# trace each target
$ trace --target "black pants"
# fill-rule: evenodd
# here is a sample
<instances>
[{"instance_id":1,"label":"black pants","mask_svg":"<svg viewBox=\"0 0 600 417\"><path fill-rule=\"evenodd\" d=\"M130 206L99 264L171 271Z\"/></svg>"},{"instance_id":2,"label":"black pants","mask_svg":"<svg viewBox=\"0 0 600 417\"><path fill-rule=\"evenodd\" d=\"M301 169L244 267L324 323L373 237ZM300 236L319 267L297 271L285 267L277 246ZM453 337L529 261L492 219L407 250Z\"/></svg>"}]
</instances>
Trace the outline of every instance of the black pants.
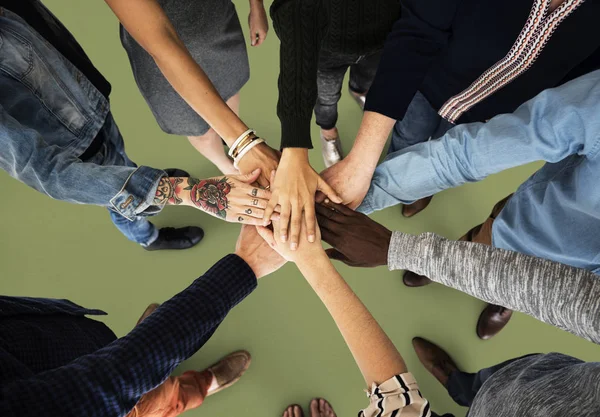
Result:
<instances>
[{"instance_id":1,"label":"black pants","mask_svg":"<svg viewBox=\"0 0 600 417\"><path fill-rule=\"evenodd\" d=\"M514 362L532 355L524 355L526 356L508 360L500 364L487 368L483 369L476 373L469 373L458 371L451 373L446 387L449 394L457 404L467 407L471 406L477 394L485 382L495 373L506 366Z\"/></svg>"},{"instance_id":2,"label":"black pants","mask_svg":"<svg viewBox=\"0 0 600 417\"><path fill-rule=\"evenodd\" d=\"M365 94L369 89L375 76L381 55L381 51L366 55L343 54L321 50L317 76L318 95L315 110L316 122L322 129L333 129L336 125L338 117L337 105L341 95L342 86L346 72L350 67L350 74L349 89L359 94Z\"/></svg>"}]
</instances>

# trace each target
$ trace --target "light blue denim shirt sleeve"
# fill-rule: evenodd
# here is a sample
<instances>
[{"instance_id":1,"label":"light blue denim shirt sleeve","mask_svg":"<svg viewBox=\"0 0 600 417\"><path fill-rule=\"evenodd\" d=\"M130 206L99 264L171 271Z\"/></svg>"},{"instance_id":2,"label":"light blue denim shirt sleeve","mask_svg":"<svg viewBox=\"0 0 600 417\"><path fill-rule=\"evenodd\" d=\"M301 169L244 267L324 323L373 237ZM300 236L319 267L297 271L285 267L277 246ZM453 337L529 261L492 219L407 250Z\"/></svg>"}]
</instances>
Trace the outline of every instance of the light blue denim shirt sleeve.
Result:
<instances>
[{"instance_id":1,"label":"light blue denim shirt sleeve","mask_svg":"<svg viewBox=\"0 0 600 417\"><path fill-rule=\"evenodd\" d=\"M600 149L600 70L595 71L554 89L546 90L521 106L512 114L499 115L488 122L459 125L439 139L419 144L389 155L376 170L368 193L358 211L368 213L401 203L408 204L441 191L467 183L479 181L492 174L535 161L559 162L570 155L577 154L591 158L595 157Z\"/></svg>"}]
</instances>

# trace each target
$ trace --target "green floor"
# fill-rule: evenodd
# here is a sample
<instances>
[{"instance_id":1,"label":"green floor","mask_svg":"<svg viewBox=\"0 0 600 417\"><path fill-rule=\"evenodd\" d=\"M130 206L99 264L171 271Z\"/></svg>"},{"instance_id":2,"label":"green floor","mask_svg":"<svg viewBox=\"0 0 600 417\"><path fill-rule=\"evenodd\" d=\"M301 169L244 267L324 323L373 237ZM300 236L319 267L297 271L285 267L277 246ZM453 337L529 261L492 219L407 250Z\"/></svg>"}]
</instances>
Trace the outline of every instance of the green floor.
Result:
<instances>
[{"instance_id":1,"label":"green floor","mask_svg":"<svg viewBox=\"0 0 600 417\"><path fill-rule=\"evenodd\" d=\"M198 247L182 252L148 253L122 237L112 225L104 208L56 202L1 173L0 188L4 197L0 227L0 273L2 294L67 298L85 306L104 309L110 314L104 320L119 336L126 335L148 303L164 301L182 289L224 255L233 251L239 226L226 224L191 208L168 208L154 220L158 226L202 225L207 235ZM187 416L278 416L289 403L307 404L314 396L324 396L332 402L339 416L353 416L365 403L363 381L331 318L292 264L261 281L257 290L230 314L208 344L181 368L202 368L226 353L243 347L253 353L253 365L239 384L209 400ZM413 290L403 286L400 272L389 273L385 268L366 270L338 267L396 344L436 410L463 416L465 410L455 405L437 382L422 368L412 350L411 338L418 335L436 342L448 350L462 368L471 371L526 353L556 351L600 362L600 347L517 313L507 328L493 340L484 343L475 337L475 323L484 303L450 289L435 285ZM46 4L63 20L113 86L112 110L123 134L130 157L138 163L158 167L182 167L200 178L217 175L217 171L191 148L185 139L164 134L158 127L138 91L118 35L118 23L103 1L46 0ZM401 217L398 206L379 213L373 217L392 229L413 233L431 231L454 239L486 217L495 202L509 194L536 168L531 166L494 176L484 182L441 193L425 213L409 221ZM249 52L253 77L242 93L242 118L274 146L279 144L279 126L275 111L277 94L278 42L272 30L265 45ZM349 150L360 120L360 111L346 94L340 104L340 128L345 150ZM238 9L245 31L248 2L237 0ZM319 148L311 152L311 160L318 171L323 168ZM315 125L312 138L319 138Z\"/></svg>"}]
</instances>

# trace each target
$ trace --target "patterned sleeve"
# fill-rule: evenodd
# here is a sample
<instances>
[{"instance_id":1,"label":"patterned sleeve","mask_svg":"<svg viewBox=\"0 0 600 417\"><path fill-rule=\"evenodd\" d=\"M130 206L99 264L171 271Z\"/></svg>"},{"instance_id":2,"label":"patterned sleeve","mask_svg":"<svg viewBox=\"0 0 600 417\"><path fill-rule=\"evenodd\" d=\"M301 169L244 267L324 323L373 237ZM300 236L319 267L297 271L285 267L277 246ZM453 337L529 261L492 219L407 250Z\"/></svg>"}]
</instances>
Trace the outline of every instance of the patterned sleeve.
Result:
<instances>
[{"instance_id":1,"label":"patterned sleeve","mask_svg":"<svg viewBox=\"0 0 600 417\"><path fill-rule=\"evenodd\" d=\"M411 373L404 373L393 377L379 385L373 384L372 389L367 394L370 399L370 405L359 413L359 417L428 417L432 416L429 402L421 395L416 381L414 377Z\"/></svg>"}]
</instances>

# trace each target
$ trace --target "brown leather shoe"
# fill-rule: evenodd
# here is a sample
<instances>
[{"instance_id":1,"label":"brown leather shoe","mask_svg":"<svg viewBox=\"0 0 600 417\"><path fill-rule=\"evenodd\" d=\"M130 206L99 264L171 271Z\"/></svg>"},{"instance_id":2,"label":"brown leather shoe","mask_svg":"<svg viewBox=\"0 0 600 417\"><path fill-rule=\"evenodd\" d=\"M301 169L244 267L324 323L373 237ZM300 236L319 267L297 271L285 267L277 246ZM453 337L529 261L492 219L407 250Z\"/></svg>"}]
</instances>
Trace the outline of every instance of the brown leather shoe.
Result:
<instances>
[{"instance_id":1,"label":"brown leather shoe","mask_svg":"<svg viewBox=\"0 0 600 417\"><path fill-rule=\"evenodd\" d=\"M403 277L403 281L406 286L411 287L419 287L427 285L432 282L428 277L422 276L410 271L405 271Z\"/></svg>"},{"instance_id":2,"label":"brown leather shoe","mask_svg":"<svg viewBox=\"0 0 600 417\"><path fill-rule=\"evenodd\" d=\"M429 205L432 200L433 196L429 196L431 197L426 197L416 201L409 205L404 205L402 209L402 215L408 218L412 217L424 210Z\"/></svg>"},{"instance_id":3,"label":"brown leather shoe","mask_svg":"<svg viewBox=\"0 0 600 417\"><path fill-rule=\"evenodd\" d=\"M218 385L217 388L208 391L207 395L213 395L233 385L239 380L249 367L251 362L251 357L250 353L244 350L241 350L228 355L207 369L212 372Z\"/></svg>"},{"instance_id":4,"label":"brown leather shoe","mask_svg":"<svg viewBox=\"0 0 600 417\"><path fill-rule=\"evenodd\" d=\"M146 309L138 320L136 324L136 326L138 325L151 314L161 305L157 303L151 303Z\"/></svg>"},{"instance_id":5,"label":"brown leather shoe","mask_svg":"<svg viewBox=\"0 0 600 417\"><path fill-rule=\"evenodd\" d=\"M420 337L416 337L412 341L414 349L419 359L426 369L444 386L446 386L451 373L458 370L458 367L446 352L436 345Z\"/></svg>"},{"instance_id":6,"label":"brown leather shoe","mask_svg":"<svg viewBox=\"0 0 600 417\"><path fill-rule=\"evenodd\" d=\"M487 340L499 333L506 325L512 316L512 310L500 306L488 304L481 314L477 324L477 334L480 339Z\"/></svg>"}]
</instances>

